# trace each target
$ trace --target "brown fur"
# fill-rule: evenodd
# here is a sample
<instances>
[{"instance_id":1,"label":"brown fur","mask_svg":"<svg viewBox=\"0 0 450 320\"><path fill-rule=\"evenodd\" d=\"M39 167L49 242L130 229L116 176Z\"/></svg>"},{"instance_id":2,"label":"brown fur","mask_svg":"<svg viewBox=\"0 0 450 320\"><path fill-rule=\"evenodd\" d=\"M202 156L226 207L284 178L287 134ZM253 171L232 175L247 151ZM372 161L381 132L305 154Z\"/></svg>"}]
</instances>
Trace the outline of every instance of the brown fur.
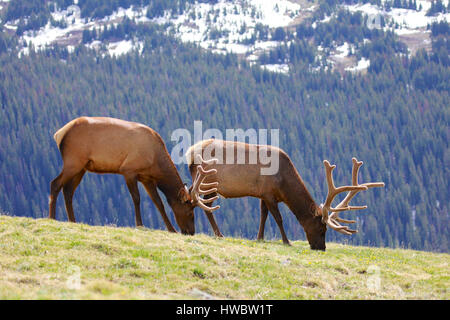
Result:
<instances>
[{"instance_id":1,"label":"brown fur","mask_svg":"<svg viewBox=\"0 0 450 320\"><path fill-rule=\"evenodd\" d=\"M251 145L245 143L210 139L202 141L190 148L186 155L191 175L195 177L196 165L193 160L196 148L202 152L203 158L207 160L216 156L214 152L205 152L206 149L212 150L212 144L216 144L219 148L223 148L224 160L228 149L234 148L234 155L236 160L238 148L245 151L246 164L222 164L214 164L209 167L217 170L216 178L219 183L217 192L225 198L233 198L251 196L261 199L261 217L257 240L262 240L264 236L264 228L269 210L278 225L284 243L289 244L282 222L282 216L278 209L278 202L284 202L294 214L304 229L311 248L325 250L325 237L326 227L321 221L320 217L316 216L316 211L320 209L314 201L288 155L282 150L273 146ZM255 164L248 164L250 146L258 150L262 147L267 148L272 152L279 152L279 171L273 175L262 175L260 170L263 166L259 161ZM210 212L205 211L216 235L222 236L213 216Z\"/></svg>"},{"instance_id":2,"label":"brown fur","mask_svg":"<svg viewBox=\"0 0 450 320\"><path fill-rule=\"evenodd\" d=\"M75 222L72 204L73 194L86 171L98 173L113 173L123 175L135 205L136 225L141 227L142 223L140 209L140 197L137 182L141 182L160 212L169 231L176 232L165 212L163 204L157 192L157 188L161 189L173 210L177 222L182 232L191 234L195 232L194 224L193 205L186 198L184 185L159 134L147 126L137 123L112 118L100 117L81 117L71 121L55 133L54 137L60 149L64 164L61 173L51 183L51 189L49 209L49 217L55 219L55 213L56 201L59 191L63 188L67 213L70 221Z\"/></svg>"}]
</instances>

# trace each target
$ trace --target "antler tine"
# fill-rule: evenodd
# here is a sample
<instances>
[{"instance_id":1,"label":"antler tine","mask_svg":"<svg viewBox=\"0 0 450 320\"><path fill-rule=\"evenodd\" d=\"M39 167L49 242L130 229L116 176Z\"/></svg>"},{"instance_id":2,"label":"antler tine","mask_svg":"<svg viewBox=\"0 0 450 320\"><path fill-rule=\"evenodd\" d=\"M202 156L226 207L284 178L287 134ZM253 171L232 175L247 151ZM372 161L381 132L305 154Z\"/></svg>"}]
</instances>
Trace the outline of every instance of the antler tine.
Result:
<instances>
[{"instance_id":1,"label":"antler tine","mask_svg":"<svg viewBox=\"0 0 450 320\"><path fill-rule=\"evenodd\" d=\"M217 173L216 169L205 170L203 166L205 166L217 163L219 161L216 159L204 160L200 154L196 154L197 163L198 163L196 176L194 180L191 192L192 202L194 203L203 209L208 211L212 211L216 210L220 208L220 206L216 206L212 207L206 206L205 203L210 203L218 199L218 196L213 197L208 199L204 199L199 195L208 195L217 191L218 182L206 183L202 182L209 176ZM201 189L201 187L210 188L206 190Z\"/></svg>"},{"instance_id":2,"label":"antler tine","mask_svg":"<svg viewBox=\"0 0 450 320\"><path fill-rule=\"evenodd\" d=\"M330 217L327 212L338 211L345 211L349 208L338 208L337 210L333 210L336 208L331 208L331 204L334 198L340 193L348 191L361 190L368 189L364 186L343 186L336 188L333 179L332 172L336 166L331 164L326 160L323 161L325 168L326 172L326 176L328 187L328 193L325 202L322 206L322 211L321 209L322 217L322 222L326 224L336 231L346 234L352 234L352 230L348 229L348 227L342 226L335 220ZM340 217L335 217L338 219Z\"/></svg>"},{"instance_id":3,"label":"antler tine","mask_svg":"<svg viewBox=\"0 0 450 320\"><path fill-rule=\"evenodd\" d=\"M209 183L205 183L203 182L207 176L218 173L216 169L205 170L202 166L198 166L197 173L198 180L196 180L196 190L201 194L208 194L217 191L217 189L213 191L203 191L199 188L202 186L209 187L216 187L218 186L218 182Z\"/></svg>"},{"instance_id":4,"label":"antler tine","mask_svg":"<svg viewBox=\"0 0 450 320\"><path fill-rule=\"evenodd\" d=\"M199 160L200 158L201 163L207 165L215 164L219 161L217 160L219 159L215 158L207 160L205 160L200 156L202 155L198 155Z\"/></svg>"},{"instance_id":5,"label":"antler tine","mask_svg":"<svg viewBox=\"0 0 450 320\"><path fill-rule=\"evenodd\" d=\"M204 186L208 186L211 184L204 184L203 181L206 177L208 175L216 173L217 171L216 169L206 170L203 168L203 164L208 165L213 164L217 162L217 159L212 159L207 161L203 160L203 159L200 154L197 155L197 159L201 165L197 166L197 171L196 176L193 183L192 190L198 190L202 182Z\"/></svg>"},{"instance_id":6,"label":"antler tine","mask_svg":"<svg viewBox=\"0 0 450 320\"><path fill-rule=\"evenodd\" d=\"M349 235L357 233L357 230L350 229L346 226L339 225L339 222L344 223L355 223L355 220L349 220L343 219L339 217L339 212L350 210L358 210L367 208L367 206L350 206L348 205L351 199L360 191L375 187L384 187L384 183L382 182L367 183L361 184L358 183L358 172L363 163L362 161L358 161L354 156L352 159L353 164L352 171L352 185L355 189L349 191L345 198L334 208L331 207L331 201L327 207L324 206L323 214L324 213L322 218L326 224L336 231ZM329 168L330 174L329 174L327 170L327 175L330 175L334 167L330 170ZM333 211L329 216L327 211ZM332 177L330 177L330 178L332 183ZM328 181L330 179L327 177ZM361 188L357 188L358 187L363 187Z\"/></svg>"},{"instance_id":7,"label":"antler tine","mask_svg":"<svg viewBox=\"0 0 450 320\"><path fill-rule=\"evenodd\" d=\"M196 156L197 162L195 163L202 165L208 165L215 164L219 161L218 160L217 158L213 158L208 160L204 160L201 154L197 154Z\"/></svg>"},{"instance_id":8,"label":"antler tine","mask_svg":"<svg viewBox=\"0 0 450 320\"><path fill-rule=\"evenodd\" d=\"M202 202L205 203L210 203L214 202L214 201L219 199L219 196L214 196L214 197L206 199L203 199Z\"/></svg>"},{"instance_id":9,"label":"antler tine","mask_svg":"<svg viewBox=\"0 0 450 320\"><path fill-rule=\"evenodd\" d=\"M366 188L380 187L384 187L385 185L385 183L383 182L374 182L372 183L364 183L359 185L364 186L368 187Z\"/></svg>"},{"instance_id":10,"label":"antler tine","mask_svg":"<svg viewBox=\"0 0 450 320\"><path fill-rule=\"evenodd\" d=\"M359 168L363 165L363 161L358 161L354 156L352 159L353 164L352 173L352 184L355 186L365 186L367 191L368 188L379 187L384 187L385 184L382 182L369 183L359 184L358 181L358 174ZM368 207L366 206L348 206L349 201L361 190L355 190L350 192L349 192L342 202L341 201L335 209L342 208L349 208L349 210L354 210L365 209ZM340 210L332 210L334 211L338 211ZM340 211L345 211L346 210L342 210Z\"/></svg>"},{"instance_id":11,"label":"antler tine","mask_svg":"<svg viewBox=\"0 0 450 320\"><path fill-rule=\"evenodd\" d=\"M201 208L204 210L209 211L211 212L216 210L220 208L220 206L219 205L212 207L206 206L202 201L198 201L196 204Z\"/></svg>"},{"instance_id":12,"label":"antler tine","mask_svg":"<svg viewBox=\"0 0 450 320\"><path fill-rule=\"evenodd\" d=\"M337 188L335 187L332 175L332 171L334 170L336 166L331 164L326 160L323 161L326 171L326 175L328 186L328 192L326 200L323 206L323 207L331 209L331 204L334 198L340 193L348 191L365 190L368 188L365 186L358 186L360 185L352 186L342 186ZM337 211L343 211L345 210L340 210L338 209ZM331 211L335 211L337 210L329 210Z\"/></svg>"},{"instance_id":13,"label":"antler tine","mask_svg":"<svg viewBox=\"0 0 450 320\"><path fill-rule=\"evenodd\" d=\"M327 219L326 224L334 230L347 235L351 235L358 232L357 231L357 230L350 229L348 226L343 226L338 223L336 218L334 217L335 213L334 212L330 214ZM343 219L338 218L339 220L343 220ZM344 221L348 221L346 220L344 220Z\"/></svg>"}]
</instances>

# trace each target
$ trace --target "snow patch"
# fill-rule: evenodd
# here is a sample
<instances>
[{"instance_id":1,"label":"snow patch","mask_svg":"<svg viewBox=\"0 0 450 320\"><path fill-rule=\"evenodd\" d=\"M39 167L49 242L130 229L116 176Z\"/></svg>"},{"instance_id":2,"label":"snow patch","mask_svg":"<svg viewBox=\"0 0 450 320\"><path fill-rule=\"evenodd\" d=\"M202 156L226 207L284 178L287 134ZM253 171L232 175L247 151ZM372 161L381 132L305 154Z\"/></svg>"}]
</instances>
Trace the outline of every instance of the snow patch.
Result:
<instances>
[{"instance_id":1,"label":"snow patch","mask_svg":"<svg viewBox=\"0 0 450 320\"><path fill-rule=\"evenodd\" d=\"M349 43L346 42L342 45L337 47L336 50L340 53L334 55L336 56L334 57L343 58L347 57L350 53L350 47Z\"/></svg>"},{"instance_id":2,"label":"snow patch","mask_svg":"<svg viewBox=\"0 0 450 320\"><path fill-rule=\"evenodd\" d=\"M378 7L378 6L367 3L365 4L345 5L343 6L346 7L350 12L354 12L358 11L362 12L362 13L370 16L371 15L376 15L380 13L381 12L385 12Z\"/></svg>"},{"instance_id":3,"label":"snow patch","mask_svg":"<svg viewBox=\"0 0 450 320\"><path fill-rule=\"evenodd\" d=\"M68 34L74 31L81 30L93 26L93 22L86 24L80 15L80 8L75 5L71 5L66 10L53 12L51 17L56 21L64 21L67 25L66 29L52 26L50 22L39 30L37 31L33 30L25 32L21 38L25 43L29 44L31 43L37 49L42 49L61 38L67 38Z\"/></svg>"},{"instance_id":4,"label":"snow patch","mask_svg":"<svg viewBox=\"0 0 450 320\"><path fill-rule=\"evenodd\" d=\"M4 24L4 27L11 30L17 30L18 27L14 25L8 24Z\"/></svg>"},{"instance_id":5,"label":"snow patch","mask_svg":"<svg viewBox=\"0 0 450 320\"><path fill-rule=\"evenodd\" d=\"M262 68L272 72L275 72L288 74L289 72L289 66L286 64L267 64L265 65L261 65Z\"/></svg>"},{"instance_id":6,"label":"snow patch","mask_svg":"<svg viewBox=\"0 0 450 320\"><path fill-rule=\"evenodd\" d=\"M353 67L349 67L345 68L346 71L353 72L359 72L366 69L370 66L370 60L363 57L358 61L357 65Z\"/></svg>"},{"instance_id":7,"label":"snow patch","mask_svg":"<svg viewBox=\"0 0 450 320\"><path fill-rule=\"evenodd\" d=\"M199 3L188 5L186 11L182 14L175 17L171 17L169 12L165 12L164 16L152 19L153 22L160 24L171 23L176 36L183 42L193 42L199 44L201 47L222 50L237 53L247 53L252 50L264 49L272 46L273 42L268 40L266 45L260 41L253 48L242 43L251 38L258 23L270 28L285 27L300 13L300 5L284 0L276 0L272 1L262 0L245 0L232 2L223 0L219 0L217 4Z\"/></svg>"},{"instance_id":8,"label":"snow patch","mask_svg":"<svg viewBox=\"0 0 450 320\"><path fill-rule=\"evenodd\" d=\"M119 18L125 18L125 17L131 20L135 19L136 22L148 22L151 20L146 17L146 13L148 8L148 6L142 7L136 8L138 7L130 6L132 7L126 9L119 7L117 11L116 11L110 16L105 17L102 21L113 21L118 19Z\"/></svg>"},{"instance_id":9,"label":"snow patch","mask_svg":"<svg viewBox=\"0 0 450 320\"><path fill-rule=\"evenodd\" d=\"M253 47L256 50L269 50L278 46L282 43L278 41L256 41Z\"/></svg>"},{"instance_id":10,"label":"snow patch","mask_svg":"<svg viewBox=\"0 0 450 320\"><path fill-rule=\"evenodd\" d=\"M361 12L369 17L368 22L368 28L381 28L381 16L385 19L386 26L384 28L385 31L393 29L394 32L400 35L415 33L419 31L423 32L426 27L434 22L439 22L445 20L450 21L450 13L445 13L447 14L440 13L435 16L426 16L427 11L431 8L431 2L427 1L417 1L417 7L422 6L422 10L418 11L410 9L394 8L388 11L368 3L364 4L344 5L342 6L352 12ZM395 26L390 27L391 24Z\"/></svg>"},{"instance_id":11,"label":"snow patch","mask_svg":"<svg viewBox=\"0 0 450 320\"><path fill-rule=\"evenodd\" d=\"M26 31L21 38L22 43L31 44L37 49L42 49L60 40L65 40L71 37L72 34L78 33L86 29L90 30L103 24L112 24L126 17L130 19L134 19L138 22L145 22L150 20L145 16L147 7L135 8L132 5L129 9L120 8L111 15L104 18L98 21L87 21L81 17L81 9L76 5L70 5L67 9L53 12L51 14L54 21L63 22L68 26L65 28L53 27L50 22L39 30ZM130 50L130 45L126 42L111 46L111 52L115 55L119 55ZM10 24L6 24L5 27L11 29L17 29L17 25ZM91 43L91 46L97 46L97 43ZM23 54L27 54L28 50L23 50Z\"/></svg>"},{"instance_id":12,"label":"snow patch","mask_svg":"<svg viewBox=\"0 0 450 320\"><path fill-rule=\"evenodd\" d=\"M133 49L133 44L131 40L124 40L119 42L109 43L108 46L108 51L111 56L119 56L125 54L129 52Z\"/></svg>"},{"instance_id":13,"label":"snow patch","mask_svg":"<svg viewBox=\"0 0 450 320\"><path fill-rule=\"evenodd\" d=\"M122 40L123 41L113 42L108 44L107 47L108 53L110 56L117 57L128 53L134 50L137 50L141 54L144 46L144 44L142 41Z\"/></svg>"}]
</instances>

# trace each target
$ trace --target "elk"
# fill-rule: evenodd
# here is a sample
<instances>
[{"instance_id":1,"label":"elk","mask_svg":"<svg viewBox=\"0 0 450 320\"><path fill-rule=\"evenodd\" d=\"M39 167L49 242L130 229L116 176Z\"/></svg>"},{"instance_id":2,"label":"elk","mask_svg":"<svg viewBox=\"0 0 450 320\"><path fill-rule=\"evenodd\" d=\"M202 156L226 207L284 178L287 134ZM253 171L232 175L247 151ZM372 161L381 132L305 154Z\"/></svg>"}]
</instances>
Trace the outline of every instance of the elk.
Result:
<instances>
[{"instance_id":1,"label":"elk","mask_svg":"<svg viewBox=\"0 0 450 320\"><path fill-rule=\"evenodd\" d=\"M138 182L142 183L145 189L159 211L169 232L176 232L165 211L163 203L156 189L161 189L174 213L176 221L182 233L191 235L195 233L194 216L194 207L199 206L205 210L209 209L204 203L202 196L217 191L217 189L201 190L205 186L216 186L217 183L206 185L203 181L208 177L215 173L215 170L204 170L203 166L214 163L214 158L207 161L199 160L198 173L198 178L195 184L189 189L184 185L160 135L152 129L142 124L112 118L100 117L80 117L69 122L53 135L60 151L63 161L63 168L60 174L50 183L49 218L55 219L57 197L62 187L69 222L75 222L75 218L72 203L73 194L87 171L101 174L106 173L122 174L134 203L136 226L142 226ZM218 206L212 209L217 210Z\"/></svg>"},{"instance_id":2,"label":"elk","mask_svg":"<svg viewBox=\"0 0 450 320\"><path fill-rule=\"evenodd\" d=\"M228 160L227 153L231 153L230 159L235 161L216 163L207 167L217 170L214 181L218 182L217 192L209 194L205 198L213 199L218 193L226 198L233 198L249 196L260 198L260 222L257 240L263 240L265 224L269 210L278 225L284 243L289 245L289 241L285 233L282 221L282 217L278 207L279 202L285 203L295 216L304 229L311 248L317 250L325 250L325 235L328 227L346 235L350 235L358 232L340 224L341 223L352 223L356 221L339 218L339 211L366 209L366 206L350 206L349 201L360 191L375 187L384 187L384 182L358 184L358 169L363 164L353 157L352 185L348 186L335 187L332 175L335 166L330 164L327 160L323 161L325 167L328 186L328 192L325 202L318 206L311 196L298 172L287 154L282 150L273 146L248 144L240 142L211 139L198 142L187 150L186 156L190 172L193 177L196 173L196 169L200 164L194 161L194 155L200 154L206 159L214 157ZM252 164L248 161L254 152L259 155L261 151L278 154L279 169L274 175L261 175L261 169L264 165L259 158ZM204 210L216 236L223 237L210 210ZM332 207L332 202L335 197L342 192L349 192L345 197L336 207ZM237 159L239 152L245 155L245 163L238 164ZM212 200L207 206L212 205Z\"/></svg>"}]
</instances>

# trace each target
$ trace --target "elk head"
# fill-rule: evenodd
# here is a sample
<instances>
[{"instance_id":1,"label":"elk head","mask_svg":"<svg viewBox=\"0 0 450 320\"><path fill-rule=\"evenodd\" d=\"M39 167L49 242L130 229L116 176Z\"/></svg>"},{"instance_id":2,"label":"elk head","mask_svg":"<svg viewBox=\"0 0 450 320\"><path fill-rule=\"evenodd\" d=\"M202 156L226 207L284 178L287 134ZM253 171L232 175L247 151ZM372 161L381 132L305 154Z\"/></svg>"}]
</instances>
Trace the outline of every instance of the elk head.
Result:
<instances>
[{"instance_id":1,"label":"elk head","mask_svg":"<svg viewBox=\"0 0 450 320\"><path fill-rule=\"evenodd\" d=\"M350 206L349 203L354 196L361 191L376 187L384 187L385 183L381 182L368 183L358 184L358 172L363 162L353 157L352 160L353 164L352 173L352 186L346 186L336 187L333 180L332 173L336 166L331 164L326 160L323 161L325 168L328 187L328 193L325 201L316 211L316 219L319 218L320 222L318 226L319 231L313 232L314 236L307 234L312 249L325 250L325 240L326 226L343 234L350 235L357 233L357 230L350 229L348 226L344 226L339 223L355 223L355 220L347 220L340 217L338 213L349 210L357 210L366 209L368 206ZM345 198L335 207L331 206L335 197L342 192L348 192Z\"/></svg>"},{"instance_id":2,"label":"elk head","mask_svg":"<svg viewBox=\"0 0 450 320\"><path fill-rule=\"evenodd\" d=\"M193 209L197 206L205 210L212 212L220 208L218 205L213 207L206 205L220 198L217 195L213 197L205 199L204 197L217 192L218 182L205 183L204 180L216 174L218 170L214 169L205 170L205 168L209 165L217 163L218 159L203 160L202 155L197 155L196 163L198 163L196 176L191 187L184 186L184 189L180 190L180 198L182 201L182 205L187 214L181 215L181 217L185 217L190 221L176 221L180 225L188 225L187 229L184 233L193 235L195 233L194 216Z\"/></svg>"}]
</instances>

